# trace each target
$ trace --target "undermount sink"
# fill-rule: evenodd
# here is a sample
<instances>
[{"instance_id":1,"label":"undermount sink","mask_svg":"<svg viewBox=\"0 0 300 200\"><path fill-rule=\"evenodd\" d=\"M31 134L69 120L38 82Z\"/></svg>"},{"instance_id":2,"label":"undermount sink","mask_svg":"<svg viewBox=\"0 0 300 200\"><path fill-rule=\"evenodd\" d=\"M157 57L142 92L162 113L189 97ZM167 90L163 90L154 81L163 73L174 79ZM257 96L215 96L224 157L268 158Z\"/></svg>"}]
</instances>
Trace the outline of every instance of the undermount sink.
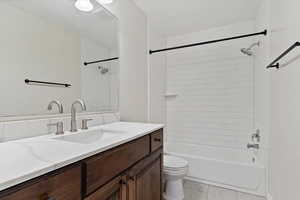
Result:
<instances>
[{"instance_id":1,"label":"undermount sink","mask_svg":"<svg viewBox=\"0 0 300 200\"><path fill-rule=\"evenodd\" d=\"M86 131L77 133L70 135L65 135L58 137L52 139L76 143L83 144L89 144L93 143L98 142L101 140L105 140L110 138L118 136L120 134L125 133L123 132L122 132L111 130L98 129L96 130Z\"/></svg>"}]
</instances>

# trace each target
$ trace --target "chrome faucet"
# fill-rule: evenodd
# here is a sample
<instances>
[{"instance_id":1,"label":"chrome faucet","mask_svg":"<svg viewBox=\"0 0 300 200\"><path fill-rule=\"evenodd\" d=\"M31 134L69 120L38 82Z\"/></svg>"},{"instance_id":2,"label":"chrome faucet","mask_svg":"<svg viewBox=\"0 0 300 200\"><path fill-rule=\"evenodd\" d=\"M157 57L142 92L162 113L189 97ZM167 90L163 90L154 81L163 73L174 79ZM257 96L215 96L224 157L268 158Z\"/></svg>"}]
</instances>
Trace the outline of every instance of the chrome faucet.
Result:
<instances>
[{"instance_id":1,"label":"chrome faucet","mask_svg":"<svg viewBox=\"0 0 300 200\"><path fill-rule=\"evenodd\" d=\"M53 105L57 105L59 112L59 113L63 113L63 106L59 101L55 100L51 101L48 105L48 109L50 112L53 108Z\"/></svg>"},{"instance_id":2,"label":"chrome faucet","mask_svg":"<svg viewBox=\"0 0 300 200\"><path fill-rule=\"evenodd\" d=\"M86 106L83 100L79 99L77 100L72 104L71 111L71 130L69 131L74 132L78 131L77 130L76 115L76 104L79 104L80 105L82 110L85 111L86 111Z\"/></svg>"}]
</instances>

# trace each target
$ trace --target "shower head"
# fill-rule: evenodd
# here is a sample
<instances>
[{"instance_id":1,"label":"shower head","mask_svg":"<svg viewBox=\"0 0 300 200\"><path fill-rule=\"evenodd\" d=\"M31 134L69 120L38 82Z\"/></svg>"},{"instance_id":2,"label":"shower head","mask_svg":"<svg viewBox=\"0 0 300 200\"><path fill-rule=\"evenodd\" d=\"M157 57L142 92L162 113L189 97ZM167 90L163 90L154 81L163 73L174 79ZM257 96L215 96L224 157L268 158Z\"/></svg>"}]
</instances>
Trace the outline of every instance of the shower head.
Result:
<instances>
[{"instance_id":1,"label":"shower head","mask_svg":"<svg viewBox=\"0 0 300 200\"><path fill-rule=\"evenodd\" d=\"M98 68L101 72L101 74L105 74L109 72L109 69L105 67L99 66Z\"/></svg>"},{"instance_id":2,"label":"shower head","mask_svg":"<svg viewBox=\"0 0 300 200\"><path fill-rule=\"evenodd\" d=\"M242 53L248 56L252 56L254 54L252 50L253 47L261 45L260 44L260 42L257 42L253 44L249 47L247 48L242 48L241 51Z\"/></svg>"},{"instance_id":3,"label":"shower head","mask_svg":"<svg viewBox=\"0 0 300 200\"><path fill-rule=\"evenodd\" d=\"M252 56L253 55L253 51L252 53L251 49L246 48L242 48L241 51L242 53L248 56Z\"/></svg>"}]
</instances>

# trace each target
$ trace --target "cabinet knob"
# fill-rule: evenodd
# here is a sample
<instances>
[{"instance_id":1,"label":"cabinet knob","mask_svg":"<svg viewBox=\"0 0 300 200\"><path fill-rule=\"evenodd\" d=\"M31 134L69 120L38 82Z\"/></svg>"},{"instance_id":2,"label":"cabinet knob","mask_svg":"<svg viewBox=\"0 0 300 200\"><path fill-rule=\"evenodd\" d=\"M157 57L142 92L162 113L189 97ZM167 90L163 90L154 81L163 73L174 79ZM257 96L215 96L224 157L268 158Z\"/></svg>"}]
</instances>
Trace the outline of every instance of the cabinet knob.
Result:
<instances>
[{"instance_id":1,"label":"cabinet knob","mask_svg":"<svg viewBox=\"0 0 300 200\"><path fill-rule=\"evenodd\" d=\"M154 138L154 141L157 142L161 142L161 139L159 138Z\"/></svg>"},{"instance_id":2,"label":"cabinet knob","mask_svg":"<svg viewBox=\"0 0 300 200\"><path fill-rule=\"evenodd\" d=\"M121 179L119 183L125 185L128 183L126 181L122 179L122 181Z\"/></svg>"},{"instance_id":3,"label":"cabinet knob","mask_svg":"<svg viewBox=\"0 0 300 200\"><path fill-rule=\"evenodd\" d=\"M47 194L43 194L45 195L42 195L40 199L43 200L56 200L56 198L55 197L51 197Z\"/></svg>"}]
</instances>

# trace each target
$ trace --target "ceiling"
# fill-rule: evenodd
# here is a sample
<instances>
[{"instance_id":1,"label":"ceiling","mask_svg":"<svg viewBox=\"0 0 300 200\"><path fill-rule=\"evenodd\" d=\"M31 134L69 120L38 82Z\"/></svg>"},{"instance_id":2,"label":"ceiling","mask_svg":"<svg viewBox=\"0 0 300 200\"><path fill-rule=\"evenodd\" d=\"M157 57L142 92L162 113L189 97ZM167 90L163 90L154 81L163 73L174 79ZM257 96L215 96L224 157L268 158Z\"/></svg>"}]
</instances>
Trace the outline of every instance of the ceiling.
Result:
<instances>
[{"instance_id":1,"label":"ceiling","mask_svg":"<svg viewBox=\"0 0 300 200\"><path fill-rule=\"evenodd\" d=\"M74 7L75 0L4 0L0 3L8 3L31 14L42 18L53 23L62 25L74 31L78 32L82 36L86 37L108 48L114 49L118 49L118 33L117 18L115 17L94 0L91 0L95 7L94 11L87 13L79 11Z\"/></svg>"},{"instance_id":2,"label":"ceiling","mask_svg":"<svg viewBox=\"0 0 300 200\"><path fill-rule=\"evenodd\" d=\"M245 20L255 19L256 11L261 1L262 0L134 0L139 7L145 12L148 17L151 27L160 33L166 36L178 35L197 31L213 27L225 25Z\"/></svg>"}]
</instances>

